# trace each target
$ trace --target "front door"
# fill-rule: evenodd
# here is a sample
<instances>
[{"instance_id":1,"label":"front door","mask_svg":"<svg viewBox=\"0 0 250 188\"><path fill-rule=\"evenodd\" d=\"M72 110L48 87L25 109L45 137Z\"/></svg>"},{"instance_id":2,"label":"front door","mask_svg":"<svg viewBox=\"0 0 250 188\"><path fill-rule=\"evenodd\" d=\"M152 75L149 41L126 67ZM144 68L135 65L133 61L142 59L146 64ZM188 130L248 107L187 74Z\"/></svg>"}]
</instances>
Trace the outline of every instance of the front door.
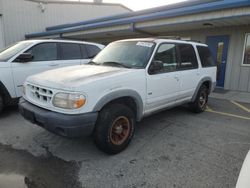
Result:
<instances>
[{"instance_id":1,"label":"front door","mask_svg":"<svg viewBox=\"0 0 250 188\"><path fill-rule=\"evenodd\" d=\"M222 87L224 87L225 73L226 69L227 57L229 41L229 36L227 35L224 35L220 36L208 36L206 42L211 52L215 62L216 62L217 68L217 86Z\"/></svg>"},{"instance_id":2,"label":"front door","mask_svg":"<svg viewBox=\"0 0 250 188\"><path fill-rule=\"evenodd\" d=\"M58 51L57 44L53 42L49 42L47 43L41 43L34 46L25 52L27 53L31 53L33 56L33 60L29 62L24 63L13 61L12 64L12 72L14 80L14 84L16 89L16 94L19 98L22 94L22 88L23 84L27 77L38 73L46 71L51 69L60 68L60 61L56 60L58 59Z\"/></svg>"},{"instance_id":3,"label":"front door","mask_svg":"<svg viewBox=\"0 0 250 188\"><path fill-rule=\"evenodd\" d=\"M146 113L150 113L151 111L155 111L166 107L175 104L178 94L180 90L180 86L181 80L180 73L177 68L178 62L177 53L175 44L165 43L159 46L152 62L150 66L151 67L153 63L157 63L158 65L162 65L155 71L150 71L151 69L149 67L149 73L147 77L147 88L146 109Z\"/></svg>"}]
</instances>

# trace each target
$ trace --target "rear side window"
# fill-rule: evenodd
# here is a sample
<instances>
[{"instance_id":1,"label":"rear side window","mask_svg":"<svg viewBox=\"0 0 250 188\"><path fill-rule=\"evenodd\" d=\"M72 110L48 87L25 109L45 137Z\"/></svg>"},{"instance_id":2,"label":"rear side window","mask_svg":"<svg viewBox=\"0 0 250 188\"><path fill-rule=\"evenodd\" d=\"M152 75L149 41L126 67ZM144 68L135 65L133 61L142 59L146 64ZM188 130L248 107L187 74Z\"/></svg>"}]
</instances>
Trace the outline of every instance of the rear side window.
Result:
<instances>
[{"instance_id":1,"label":"rear side window","mask_svg":"<svg viewBox=\"0 0 250 188\"><path fill-rule=\"evenodd\" d=\"M79 44L67 43L64 43L60 44L61 46L62 59L65 60L81 59L81 53L80 46Z\"/></svg>"},{"instance_id":2,"label":"rear side window","mask_svg":"<svg viewBox=\"0 0 250 188\"><path fill-rule=\"evenodd\" d=\"M57 44L55 43L43 43L36 45L27 51L27 53L31 53L33 56L33 60L31 61L51 61L56 60L58 59L57 52Z\"/></svg>"},{"instance_id":3,"label":"rear side window","mask_svg":"<svg viewBox=\"0 0 250 188\"><path fill-rule=\"evenodd\" d=\"M94 45L87 44L85 45L88 53L89 58L92 58L96 56L101 50L100 48Z\"/></svg>"},{"instance_id":4,"label":"rear side window","mask_svg":"<svg viewBox=\"0 0 250 188\"><path fill-rule=\"evenodd\" d=\"M198 68L198 62L196 56L196 52L195 54L194 47L192 45L188 44L180 44L178 45L180 56L180 69L193 69Z\"/></svg>"},{"instance_id":5,"label":"rear side window","mask_svg":"<svg viewBox=\"0 0 250 188\"><path fill-rule=\"evenodd\" d=\"M212 55L210 51L207 47L201 46L197 46L197 48L200 58L202 66L203 67L208 67L215 66L215 65Z\"/></svg>"},{"instance_id":6,"label":"rear side window","mask_svg":"<svg viewBox=\"0 0 250 188\"><path fill-rule=\"evenodd\" d=\"M86 45L81 44L83 45L80 45L82 57L84 59L88 59L89 58L88 55L87 50L85 46Z\"/></svg>"}]
</instances>

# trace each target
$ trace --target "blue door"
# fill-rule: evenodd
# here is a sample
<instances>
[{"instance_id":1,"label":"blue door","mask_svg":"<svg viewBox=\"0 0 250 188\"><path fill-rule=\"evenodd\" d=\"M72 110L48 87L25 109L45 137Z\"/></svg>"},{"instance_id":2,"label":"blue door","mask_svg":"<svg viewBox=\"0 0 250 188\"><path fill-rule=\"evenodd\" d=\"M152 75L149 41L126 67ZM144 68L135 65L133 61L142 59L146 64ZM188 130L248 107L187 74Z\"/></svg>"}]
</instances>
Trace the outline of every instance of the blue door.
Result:
<instances>
[{"instance_id":1,"label":"blue door","mask_svg":"<svg viewBox=\"0 0 250 188\"><path fill-rule=\"evenodd\" d=\"M222 87L224 87L225 73L226 69L227 57L229 40L229 36L228 35L224 35L222 36L208 36L206 42L209 48L210 49L215 62L216 62L217 68L217 86Z\"/></svg>"}]
</instances>

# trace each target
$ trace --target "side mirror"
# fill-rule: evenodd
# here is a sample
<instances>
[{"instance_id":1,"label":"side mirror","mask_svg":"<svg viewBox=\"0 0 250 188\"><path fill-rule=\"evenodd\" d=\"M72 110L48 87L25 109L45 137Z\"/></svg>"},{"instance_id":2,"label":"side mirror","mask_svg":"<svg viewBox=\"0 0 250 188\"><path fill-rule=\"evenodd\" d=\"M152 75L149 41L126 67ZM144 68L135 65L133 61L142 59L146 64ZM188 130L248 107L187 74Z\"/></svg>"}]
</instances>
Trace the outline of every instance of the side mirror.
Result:
<instances>
[{"instance_id":1,"label":"side mirror","mask_svg":"<svg viewBox=\"0 0 250 188\"><path fill-rule=\"evenodd\" d=\"M25 63L31 61L32 61L33 57L34 56L30 53L23 53L19 55L15 60L16 62Z\"/></svg>"},{"instance_id":2,"label":"side mirror","mask_svg":"<svg viewBox=\"0 0 250 188\"><path fill-rule=\"evenodd\" d=\"M163 67L163 62L161 61L154 60L151 64L149 68L149 72L150 74L154 74L160 72L162 69L163 71L164 65Z\"/></svg>"}]
</instances>

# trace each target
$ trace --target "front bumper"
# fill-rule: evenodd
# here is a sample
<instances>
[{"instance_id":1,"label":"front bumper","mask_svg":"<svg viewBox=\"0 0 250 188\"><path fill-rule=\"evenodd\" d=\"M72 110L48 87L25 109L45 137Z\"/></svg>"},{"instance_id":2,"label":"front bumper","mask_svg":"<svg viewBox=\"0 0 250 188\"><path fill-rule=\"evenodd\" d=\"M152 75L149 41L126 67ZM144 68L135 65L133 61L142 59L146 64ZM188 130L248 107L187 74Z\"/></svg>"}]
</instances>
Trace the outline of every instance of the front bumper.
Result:
<instances>
[{"instance_id":1,"label":"front bumper","mask_svg":"<svg viewBox=\"0 0 250 188\"><path fill-rule=\"evenodd\" d=\"M43 109L32 104L22 98L21 97L19 104L19 110L22 116L27 120L46 129L47 130L56 134L67 137L78 137L83 136L90 135L93 131L98 114L97 112L91 113L72 115L63 114Z\"/></svg>"}]
</instances>

